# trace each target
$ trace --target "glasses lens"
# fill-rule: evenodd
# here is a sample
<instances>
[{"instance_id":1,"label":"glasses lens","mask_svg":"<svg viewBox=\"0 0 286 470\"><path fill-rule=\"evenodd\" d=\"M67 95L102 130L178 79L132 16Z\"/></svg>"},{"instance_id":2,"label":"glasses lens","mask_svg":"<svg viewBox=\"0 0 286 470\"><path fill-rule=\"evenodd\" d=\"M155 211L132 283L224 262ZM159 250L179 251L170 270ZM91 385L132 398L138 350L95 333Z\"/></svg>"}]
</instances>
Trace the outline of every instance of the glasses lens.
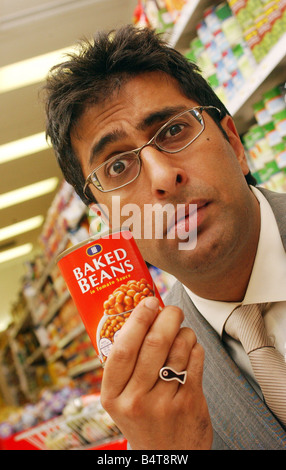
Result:
<instances>
[{"instance_id":1,"label":"glasses lens","mask_svg":"<svg viewBox=\"0 0 286 470\"><path fill-rule=\"evenodd\" d=\"M184 112L180 115L175 117L169 121L159 133L156 137L155 141L157 146L162 150L171 151L178 151L182 149L193 141L203 131L204 127L204 123L203 118L201 114L198 110L194 109L193 110Z\"/></svg>"},{"instance_id":2,"label":"glasses lens","mask_svg":"<svg viewBox=\"0 0 286 470\"><path fill-rule=\"evenodd\" d=\"M121 154L116 156L107 161L105 165L101 166L96 172L96 176L103 190L106 191L118 188L134 180L138 176L140 169L140 162L138 156L133 152Z\"/></svg>"}]
</instances>

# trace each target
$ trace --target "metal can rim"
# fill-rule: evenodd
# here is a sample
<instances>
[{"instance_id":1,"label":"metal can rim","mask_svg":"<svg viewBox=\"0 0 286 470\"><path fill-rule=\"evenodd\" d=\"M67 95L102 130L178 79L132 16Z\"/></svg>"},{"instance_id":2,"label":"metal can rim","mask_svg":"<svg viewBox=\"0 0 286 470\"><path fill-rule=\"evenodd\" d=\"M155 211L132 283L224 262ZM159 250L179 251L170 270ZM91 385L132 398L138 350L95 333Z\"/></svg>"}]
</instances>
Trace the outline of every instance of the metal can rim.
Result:
<instances>
[{"instance_id":1,"label":"metal can rim","mask_svg":"<svg viewBox=\"0 0 286 470\"><path fill-rule=\"evenodd\" d=\"M112 230L112 229L107 228L106 230L100 233L90 237L68 248L56 256L56 264L63 258L74 251L83 246L86 245L91 242L102 238L108 235L120 232L129 231L131 231L127 228L121 228Z\"/></svg>"}]
</instances>

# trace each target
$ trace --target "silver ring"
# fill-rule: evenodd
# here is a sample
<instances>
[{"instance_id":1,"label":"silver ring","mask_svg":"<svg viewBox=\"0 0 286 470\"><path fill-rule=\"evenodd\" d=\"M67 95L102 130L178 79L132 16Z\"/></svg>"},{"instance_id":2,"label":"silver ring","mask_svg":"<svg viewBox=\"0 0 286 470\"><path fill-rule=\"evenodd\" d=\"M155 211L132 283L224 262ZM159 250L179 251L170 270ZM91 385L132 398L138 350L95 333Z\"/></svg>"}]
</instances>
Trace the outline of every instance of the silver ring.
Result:
<instances>
[{"instance_id":1,"label":"silver ring","mask_svg":"<svg viewBox=\"0 0 286 470\"><path fill-rule=\"evenodd\" d=\"M159 372L159 376L162 380L166 381L170 381L175 380L182 384L186 383L187 371L178 372L173 369L174 368L168 367L162 367Z\"/></svg>"}]
</instances>

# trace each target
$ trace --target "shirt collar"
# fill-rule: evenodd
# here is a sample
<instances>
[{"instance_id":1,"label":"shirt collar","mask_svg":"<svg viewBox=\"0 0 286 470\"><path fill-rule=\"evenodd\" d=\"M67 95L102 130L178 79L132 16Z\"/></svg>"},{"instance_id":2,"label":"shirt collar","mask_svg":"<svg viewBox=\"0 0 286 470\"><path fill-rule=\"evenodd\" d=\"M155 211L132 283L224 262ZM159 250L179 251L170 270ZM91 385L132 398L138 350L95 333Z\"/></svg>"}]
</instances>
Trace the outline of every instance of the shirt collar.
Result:
<instances>
[{"instance_id":1,"label":"shirt collar","mask_svg":"<svg viewBox=\"0 0 286 470\"><path fill-rule=\"evenodd\" d=\"M284 249L274 214L269 203L263 195L257 188L250 186L260 204L261 224L258 247L253 268L246 293L244 298L242 304L261 303L284 301L286 300L286 253ZM195 305L200 312L220 336L222 336L225 321L236 306L241 304L241 302L225 302L209 300L198 296L185 286L184 287Z\"/></svg>"}]
</instances>

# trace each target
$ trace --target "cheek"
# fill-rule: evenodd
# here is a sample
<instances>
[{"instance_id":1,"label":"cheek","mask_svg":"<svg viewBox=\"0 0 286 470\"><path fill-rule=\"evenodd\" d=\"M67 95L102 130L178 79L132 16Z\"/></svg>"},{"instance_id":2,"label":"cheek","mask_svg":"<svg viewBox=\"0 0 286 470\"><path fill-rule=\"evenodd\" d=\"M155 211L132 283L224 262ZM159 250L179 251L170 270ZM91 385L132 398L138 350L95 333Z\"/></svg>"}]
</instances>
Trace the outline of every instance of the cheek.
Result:
<instances>
[{"instance_id":1,"label":"cheek","mask_svg":"<svg viewBox=\"0 0 286 470\"><path fill-rule=\"evenodd\" d=\"M173 267L174 270L174 264L177 260L177 249L174 247L170 247L166 248L166 243L161 240L148 240L141 238L143 239L137 239L136 243L142 256L145 261L152 265L162 269L170 272ZM170 258L174 257L175 255L175 259L170 264ZM166 257L166 249L168 249L168 257Z\"/></svg>"},{"instance_id":2,"label":"cheek","mask_svg":"<svg viewBox=\"0 0 286 470\"><path fill-rule=\"evenodd\" d=\"M232 147L227 140L223 138L219 139L208 137L204 139L201 155L200 166L197 170L202 178L210 184L214 186L221 184L224 186L234 186L244 180L244 174L245 172L237 158L235 153Z\"/></svg>"},{"instance_id":3,"label":"cheek","mask_svg":"<svg viewBox=\"0 0 286 470\"><path fill-rule=\"evenodd\" d=\"M154 240L144 240L144 237L140 237L142 238L135 238L136 243L145 261L152 263L152 248L154 251Z\"/></svg>"}]
</instances>

